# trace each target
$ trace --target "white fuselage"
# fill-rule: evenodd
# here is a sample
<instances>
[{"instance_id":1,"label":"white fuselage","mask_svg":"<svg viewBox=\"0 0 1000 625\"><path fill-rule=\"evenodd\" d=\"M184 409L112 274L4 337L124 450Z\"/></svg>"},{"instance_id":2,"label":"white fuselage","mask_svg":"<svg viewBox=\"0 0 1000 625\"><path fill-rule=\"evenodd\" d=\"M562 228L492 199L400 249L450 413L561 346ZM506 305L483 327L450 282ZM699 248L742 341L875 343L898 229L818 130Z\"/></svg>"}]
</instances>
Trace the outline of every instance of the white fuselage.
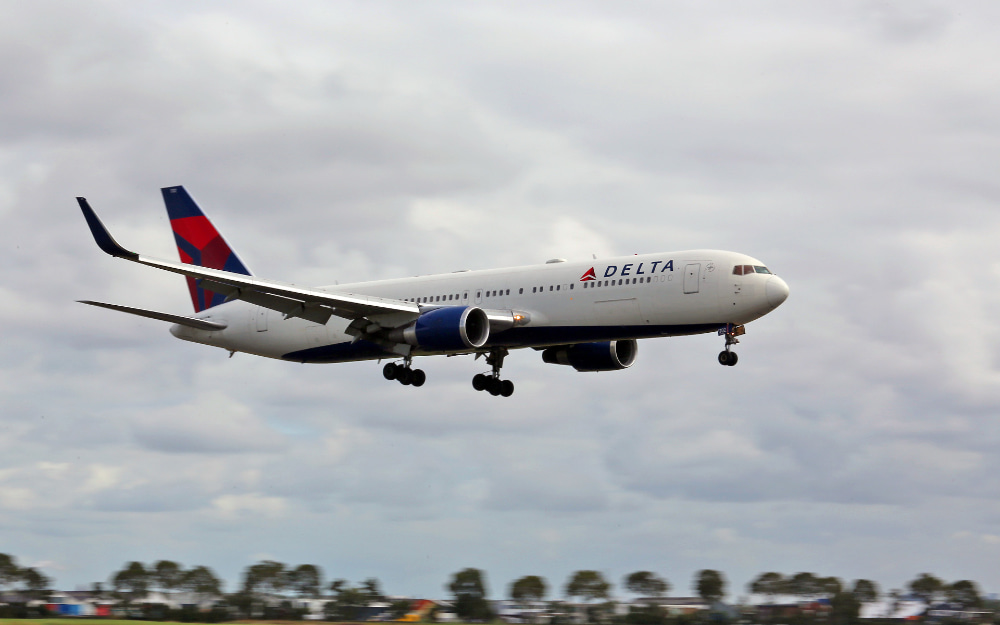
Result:
<instances>
[{"instance_id":1,"label":"white fuselage","mask_svg":"<svg viewBox=\"0 0 1000 625\"><path fill-rule=\"evenodd\" d=\"M714 332L730 324L741 325L761 317L780 305L789 294L786 283L766 270L760 261L740 253L712 250L693 250L677 252L629 256L582 262L558 262L511 268L460 272L322 287L325 292L357 294L418 302L422 309L449 306L474 306L485 310L518 314L522 319L517 326L491 331L485 346L463 352L486 351L494 347L521 348ZM345 332L350 321L334 316L324 325L294 317L285 319L281 313L237 300L203 311L198 318L225 322L226 329L212 332L176 325L170 331L181 339L267 357L304 362L337 362L390 357L394 354L371 342L356 340ZM437 353L415 349L414 355ZM740 267L757 267L760 273Z\"/></svg>"}]
</instances>

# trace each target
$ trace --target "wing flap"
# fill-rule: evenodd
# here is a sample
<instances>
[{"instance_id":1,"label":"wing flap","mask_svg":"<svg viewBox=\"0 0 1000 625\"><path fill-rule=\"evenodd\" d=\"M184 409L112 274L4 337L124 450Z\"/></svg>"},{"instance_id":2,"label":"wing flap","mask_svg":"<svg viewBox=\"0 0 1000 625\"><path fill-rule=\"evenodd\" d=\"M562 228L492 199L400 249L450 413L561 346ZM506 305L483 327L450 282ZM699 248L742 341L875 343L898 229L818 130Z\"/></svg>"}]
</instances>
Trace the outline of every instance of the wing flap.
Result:
<instances>
[{"instance_id":1,"label":"wing flap","mask_svg":"<svg viewBox=\"0 0 1000 625\"><path fill-rule=\"evenodd\" d=\"M123 312L134 315L177 324L200 330L209 331L219 331L229 327L224 323L154 311L125 306L86 300L77 300L81 303L94 306Z\"/></svg>"}]
</instances>

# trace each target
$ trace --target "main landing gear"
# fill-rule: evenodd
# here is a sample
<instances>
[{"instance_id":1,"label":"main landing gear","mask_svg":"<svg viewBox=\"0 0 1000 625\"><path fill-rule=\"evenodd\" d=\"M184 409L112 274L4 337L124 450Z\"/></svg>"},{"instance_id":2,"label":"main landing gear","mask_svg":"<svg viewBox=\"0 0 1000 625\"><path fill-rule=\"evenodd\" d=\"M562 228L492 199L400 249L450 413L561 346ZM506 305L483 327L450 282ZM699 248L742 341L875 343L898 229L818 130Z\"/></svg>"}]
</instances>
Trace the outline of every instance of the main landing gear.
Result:
<instances>
[{"instance_id":1,"label":"main landing gear","mask_svg":"<svg viewBox=\"0 0 1000 625\"><path fill-rule=\"evenodd\" d=\"M719 329L719 334L725 336L725 349L718 356L718 360L721 365L728 366L733 366L737 364L738 360L738 356L735 352L731 351L731 346L740 342L736 337L745 334L745 327L741 325L726 324L728 325L724 328Z\"/></svg>"},{"instance_id":2,"label":"main landing gear","mask_svg":"<svg viewBox=\"0 0 1000 625\"><path fill-rule=\"evenodd\" d=\"M411 385L417 387L422 386L426 380L426 375L422 369L411 369L411 361L408 357L403 364L388 362L383 368L383 376L388 380L397 380L403 385Z\"/></svg>"},{"instance_id":3,"label":"main landing gear","mask_svg":"<svg viewBox=\"0 0 1000 625\"><path fill-rule=\"evenodd\" d=\"M472 384L476 391L486 391L495 396L510 397L514 391L514 385L511 380L500 380L500 371L505 357L508 353L507 348L496 348L490 352L486 357L486 361L492 368L492 374L489 375L481 373L473 377Z\"/></svg>"}]
</instances>

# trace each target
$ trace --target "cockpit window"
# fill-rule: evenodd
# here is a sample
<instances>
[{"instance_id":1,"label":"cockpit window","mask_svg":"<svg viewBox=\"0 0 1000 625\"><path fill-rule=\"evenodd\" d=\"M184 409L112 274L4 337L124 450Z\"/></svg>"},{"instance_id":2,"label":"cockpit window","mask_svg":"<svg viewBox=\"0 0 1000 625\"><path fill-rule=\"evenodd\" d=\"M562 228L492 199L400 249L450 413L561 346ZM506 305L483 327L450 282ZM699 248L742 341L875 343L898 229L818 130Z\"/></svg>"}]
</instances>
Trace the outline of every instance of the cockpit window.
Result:
<instances>
[{"instance_id":1,"label":"cockpit window","mask_svg":"<svg viewBox=\"0 0 1000 625\"><path fill-rule=\"evenodd\" d=\"M753 267L756 272L756 273L763 274L771 274L771 273L766 267L762 266L755 266Z\"/></svg>"},{"instance_id":2,"label":"cockpit window","mask_svg":"<svg viewBox=\"0 0 1000 625\"><path fill-rule=\"evenodd\" d=\"M733 270L733 274L736 275L743 275L743 266L741 265L736 265Z\"/></svg>"},{"instance_id":3,"label":"cockpit window","mask_svg":"<svg viewBox=\"0 0 1000 625\"><path fill-rule=\"evenodd\" d=\"M735 265L733 271L733 275L750 275L755 273L764 274L772 274L765 266L741 265Z\"/></svg>"}]
</instances>

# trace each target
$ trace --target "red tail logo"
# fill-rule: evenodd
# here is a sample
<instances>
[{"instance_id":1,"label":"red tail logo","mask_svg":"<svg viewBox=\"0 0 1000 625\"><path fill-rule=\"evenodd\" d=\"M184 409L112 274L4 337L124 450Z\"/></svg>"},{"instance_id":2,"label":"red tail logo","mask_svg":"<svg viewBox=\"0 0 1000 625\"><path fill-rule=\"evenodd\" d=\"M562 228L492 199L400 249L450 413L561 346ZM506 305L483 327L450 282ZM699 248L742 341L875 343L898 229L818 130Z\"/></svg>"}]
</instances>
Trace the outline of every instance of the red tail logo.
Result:
<instances>
[{"instance_id":1,"label":"red tail logo","mask_svg":"<svg viewBox=\"0 0 1000 625\"><path fill-rule=\"evenodd\" d=\"M592 266L580 279L580 281L592 281L596 280L595 270Z\"/></svg>"}]
</instances>

